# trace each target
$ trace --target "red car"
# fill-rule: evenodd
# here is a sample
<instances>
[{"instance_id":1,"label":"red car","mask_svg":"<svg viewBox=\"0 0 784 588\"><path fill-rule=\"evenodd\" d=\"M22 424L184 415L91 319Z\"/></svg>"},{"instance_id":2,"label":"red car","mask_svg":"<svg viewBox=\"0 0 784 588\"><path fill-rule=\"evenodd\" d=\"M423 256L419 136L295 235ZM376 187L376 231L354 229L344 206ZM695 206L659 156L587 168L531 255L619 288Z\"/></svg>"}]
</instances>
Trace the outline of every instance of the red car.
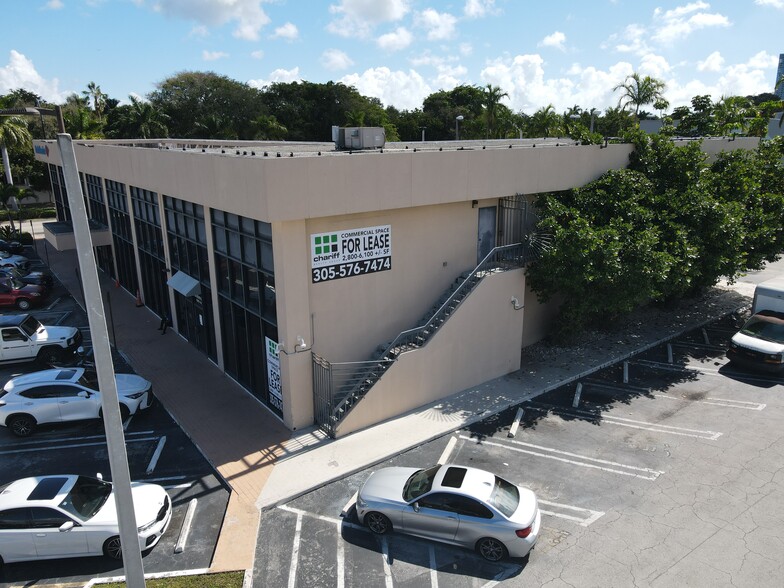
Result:
<instances>
[{"instance_id":1,"label":"red car","mask_svg":"<svg viewBox=\"0 0 784 588\"><path fill-rule=\"evenodd\" d=\"M27 310L34 306L41 305L46 298L46 289L41 286L29 284L24 284L11 277L5 276L0 276L0 306L14 306L21 310Z\"/></svg>"}]
</instances>

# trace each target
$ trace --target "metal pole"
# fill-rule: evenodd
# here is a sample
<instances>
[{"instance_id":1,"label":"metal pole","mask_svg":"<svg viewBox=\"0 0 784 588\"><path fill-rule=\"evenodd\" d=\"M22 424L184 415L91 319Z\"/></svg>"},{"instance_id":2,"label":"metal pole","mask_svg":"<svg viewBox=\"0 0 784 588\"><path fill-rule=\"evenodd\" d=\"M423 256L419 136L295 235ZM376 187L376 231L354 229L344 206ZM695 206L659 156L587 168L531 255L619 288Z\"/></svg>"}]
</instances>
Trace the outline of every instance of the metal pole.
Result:
<instances>
[{"instance_id":1,"label":"metal pole","mask_svg":"<svg viewBox=\"0 0 784 588\"><path fill-rule=\"evenodd\" d=\"M60 131L57 140L62 161L67 193L71 210L77 254L82 277L85 296L85 307L88 317L92 340L108 448L108 453L117 509L126 585L130 588L141 588L145 586L144 571L139 542L123 428L120 411L114 369L98 275L73 145L70 135ZM58 122L62 129L62 117L58 107Z\"/></svg>"},{"instance_id":2,"label":"metal pole","mask_svg":"<svg viewBox=\"0 0 784 588\"><path fill-rule=\"evenodd\" d=\"M113 318L113 311L111 303L110 291L108 289L106 292L106 300L109 313L109 319L111 327L112 333L112 338L115 350L117 349L117 344L116 337L115 326Z\"/></svg>"}]
</instances>

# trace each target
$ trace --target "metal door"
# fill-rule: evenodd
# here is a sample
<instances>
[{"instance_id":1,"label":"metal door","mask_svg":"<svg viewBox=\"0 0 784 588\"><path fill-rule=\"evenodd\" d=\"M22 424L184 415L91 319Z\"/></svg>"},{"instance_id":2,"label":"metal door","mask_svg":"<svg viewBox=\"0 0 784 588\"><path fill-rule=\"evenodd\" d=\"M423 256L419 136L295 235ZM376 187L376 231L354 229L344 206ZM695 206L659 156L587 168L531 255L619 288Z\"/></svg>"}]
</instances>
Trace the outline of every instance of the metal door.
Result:
<instances>
[{"instance_id":1,"label":"metal door","mask_svg":"<svg viewBox=\"0 0 784 588\"><path fill-rule=\"evenodd\" d=\"M479 208L478 223L477 258L477 264L483 260L492 250L496 245L496 228L497 206Z\"/></svg>"}]
</instances>

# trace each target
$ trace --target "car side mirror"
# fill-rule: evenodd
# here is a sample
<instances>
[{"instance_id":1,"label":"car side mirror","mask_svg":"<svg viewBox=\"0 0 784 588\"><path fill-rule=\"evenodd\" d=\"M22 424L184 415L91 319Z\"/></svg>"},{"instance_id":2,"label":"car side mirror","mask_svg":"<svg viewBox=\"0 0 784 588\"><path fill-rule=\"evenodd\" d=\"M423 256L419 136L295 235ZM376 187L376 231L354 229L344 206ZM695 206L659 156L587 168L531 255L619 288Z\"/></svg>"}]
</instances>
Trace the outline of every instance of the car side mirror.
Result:
<instances>
[{"instance_id":1,"label":"car side mirror","mask_svg":"<svg viewBox=\"0 0 784 588\"><path fill-rule=\"evenodd\" d=\"M420 506L418 502L414 502L412 505L413 510L418 513L420 510Z\"/></svg>"},{"instance_id":2,"label":"car side mirror","mask_svg":"<svg viewBox=\"0 0 784 588\"><path fill-rule=\"evenodd\" d=\"M65 521L59 528L59 532L65 532L69 531L74 528L74 522L72 521Z\"/></svg>"},{"instance_id":3,"label":"car side mirror","mask_svg":"<svg viewBox=\"0 0 784 588\"><path fill-rule=\"evenodd\" d=\"M78 392L78 397L85 398L89 398L90 396L90 394L86 391L82 391Z\"/></svg>"}]
</instances>

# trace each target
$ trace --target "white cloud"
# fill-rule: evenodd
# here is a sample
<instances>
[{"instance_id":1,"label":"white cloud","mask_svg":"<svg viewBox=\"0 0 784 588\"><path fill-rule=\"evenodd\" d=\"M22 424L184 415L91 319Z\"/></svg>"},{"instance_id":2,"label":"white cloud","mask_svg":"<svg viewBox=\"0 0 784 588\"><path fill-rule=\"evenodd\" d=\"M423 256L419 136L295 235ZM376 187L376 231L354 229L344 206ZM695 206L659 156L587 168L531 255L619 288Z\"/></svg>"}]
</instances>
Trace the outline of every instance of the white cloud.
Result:
<instances>
[{"instance_id":1,"label":"white cloud","mask_svg":"<svg viewBox=\"0 0 784 588\"><path fill-rule=\"evenodd\" d=\"M468 72L467 68L461 65L452 66L450 65L439 65L437 68L437 73L433 81L433 86L438 89L450 89L462 84L470 83L467 77Z\"/></svg>"},{"instance_id":2,"label":"white cloud","mask_svg":"<svg viewBox=\"0 0 784 588\"><path fill-rule=\"evenodd\" d=\"M672 68L665 58L651 53L642 56L639 66L637 70L641 75L647 75L658 79L662 79L671 72Z\"/></svg>"},{"instance_id":3,"label":"white cloud","mask_svg":"<svg viewBox=\"0 0 784 588\"><path fill-rule=\"evenodd\" d=\"M225 52L219 51L211 51L204 50L202 53L202 59L206 61L216 61L224 58L228 58L229 54Z\"/></svg>"},{"instance_id":4,"label":"white cloud","mask_svg":"<svg viewBox=\"0 0 784 588\"><path fill-rule=\"evenodd\" d=\"M651 38L662 44L668 44L688 36L696 30L711 27L728 27L731 23L727 17L718 13L703 12L711 7L707 2L698 1L665 11L660 8L655 8L653 16L656 28Z\"/></svg>"},{"instance_id":5,"label":"white cloud","mask_svg":"<svg viewBox=\"0 0 784 588\"><path fill-rule=\"evenodd\" d=\"M190 31L188 36L191 37L201 38L205 38L209 36L209 30L206 26L202 25L197 25L192 27Z\"/></svg>"},{"instance_id":6,"label":"white cloud","mask_svg":"<svg viewBox=\"0 0 784 588\"><path fill-rule=\"evenodd\" d=\"M725 62L719 51L713 51L705 60L697 62L697 70L701 71L720 72Z\"/></svg>"},{"instance_id":7,"label":"white cloud","mask_svg":"<svg viewBox=\"0 0 784 588\"><path fill-rule=\"evenodd\" d=\"M332 33L344 37L357 37L364 38L368 37L376 26L383 23L399 21L410 11L410 0L340 0L338 4L330 5L329 12L336 15L336 19L327 24L327 30Z\"/></svg>"},{"instance_id":8,"label":"white cloud","mask_svg":"<svg viewBox=\"0 0 784 588\"><path fill-rule=\"evenodd\" d=\"M473 47L470 43L464 42L459 44L459 51L461 55L466 56L470 56L473 52Z\"/></svg>"},{"instance_id":9,"label":"white cloud","mask_svg":"<svg viewBox=\"0 0 784 588\"><path fill-rule=\"evenodd\" d=\"M293 23L288 22L283 25L276 28L271 38L274 39L283 39L291 41L298 39L299 33L298 29Z\"/></svg>"},{"instance_id":10,"label":"white cloud","mask_svg":"<svg viewBox=\"0 0 784 588\"><path fill-rule=\"evenodd\" d=\"M64 8L64 4L62 0L49 0L44 7L45 10L59 10Z\"/></svg>"},{"instance_id":11,"label":"white cloud","mask_svg":"<svg viewBox=\"0 0 784 588\"><path fill-rule=\"evenodd\" d=\"M495 0L466 0L464 8L464 13L467 18L481 18L490 14L494 14L498 11L495 7Z\"/></svg>"},{"instance_id":12,"label":"white cloud","mask_svg":"<svg viewBox=\"0 0 784 588\"><path fill-rule=\"evenodd\" d=\"M344 70L353 65L354 63L345 52L335 49L328 49L321 54L320 62L328 71L335 71Z\"/></svg>"},{"instance_id":13,"label":"white cloud","mask_svg":"<svg viewBox=\"0 0 784 588\"><path fill-rule=\"evenodd\" d=\"M22 54L14 50L10 50L9 63L0 69L0 94L5 94L13 90L23 88L37 94L47 101L54 103L62 103L70 92L58 90L59 80L55 78L46 81L36 70L32 61Z\"/></svg>"},{"instance_id":14,"label":"white cloud","mask_svg":"<svg viewBox=\"0 0 784 588\"><path fill-rule=\"evenodd\" d=\"M271 21L260 5L266 0L157 0L152 9L171 17L195 21L209 27L224 25L231 22L236 24L232 36L245 40L258 41L260 29Z\"/></svg>"},{"instance_id":15,"label":"white cloud","mask_svg":"<svg viewBox=\"0 0 784 588\"><path fill-rule=\"evenodd\" d=\"M251 57L255 59L262 59L265 55L263 50L257 50L250 53Z\"/></svg>"},{"instance_id":16,"label":"white cloud","mask_svg":"<svg viewBox=\"0 0 784 588\"><path fill-rule=\"evenodd\" d=\"M428 40L435 41L448 39L454 36L457 19L452 15L448 13L440 13L433 9L429 8L416 15L415 20L416 24L426 30Z\"/></svg>"},{"instance_id":17,"label":"white cloud","mask_svg":"<svg viewBox=\"0 0 784 588\"><path fill-rule=\"evenodd\" d=\"M394 31L380 36L377 40L377 45L382 49L386 51L399 51L409 46L413 40L413 36L408 30L403 27L399 27Z\"/></svg>"},{"instance_id":18,"label":"white cloud","mask_svg":"<svg viewBox=\"0 0 784 588\"><path fill-rule=\"evenodd\" d=\"M777 9L784 10L784 0L755 0L755 4L762 6L770 6Z\"/></svg>"},{"instance_id":19,"label":"white cloud","mask_svg":"<svg viewBox=\"0 0 784 588\"><path fill-rule=\"evenodd\" d=\"M278 69L271 72L269 79L265 80L263 79L249 80L247 84L252 87L261 89L268 86L273 83L277 82L288 83L300 80L299 68L297 67L290 70Z\"/></svg>"},{"instance_id":20,"label":"white cloud","mask_svg":"<svg viewBox=\"0 0 784 588\"><path fill-rule=\"evenodd\" d=\"M355 87L361 94L378 98L385 105L392 105L401 109L408 109L421 108L424 99L433 92L422 76L414 70L405 71L392 71L386 67L369 69L360 74L353 74L342 77L339 81L347 85Z\"/></svg>"},{"instance_id":21,"label":"white cloud","mask_svg":"<svg viewBox=\"0 0 784 588\"><path fill-rule=\"evenodd\" d=\"M564 51L566 38L565 34L559 31L555 31L555 32L545 37L538 44L538 46L551 47Z\"/></svg>"},{"instance_id":22,"label":"white cloud","mask_svg":"<svg viewBox=\"0 0 784 588\"><path fill-rule=\"evenodd\" d=\"M650 51L645 38L647 33L645 28L637 24L631 24L626 26L622 33L611 35L607 41L601 45L603 49L610 47L621 53L644 54Z\"/></svg>"}]
</instances>

